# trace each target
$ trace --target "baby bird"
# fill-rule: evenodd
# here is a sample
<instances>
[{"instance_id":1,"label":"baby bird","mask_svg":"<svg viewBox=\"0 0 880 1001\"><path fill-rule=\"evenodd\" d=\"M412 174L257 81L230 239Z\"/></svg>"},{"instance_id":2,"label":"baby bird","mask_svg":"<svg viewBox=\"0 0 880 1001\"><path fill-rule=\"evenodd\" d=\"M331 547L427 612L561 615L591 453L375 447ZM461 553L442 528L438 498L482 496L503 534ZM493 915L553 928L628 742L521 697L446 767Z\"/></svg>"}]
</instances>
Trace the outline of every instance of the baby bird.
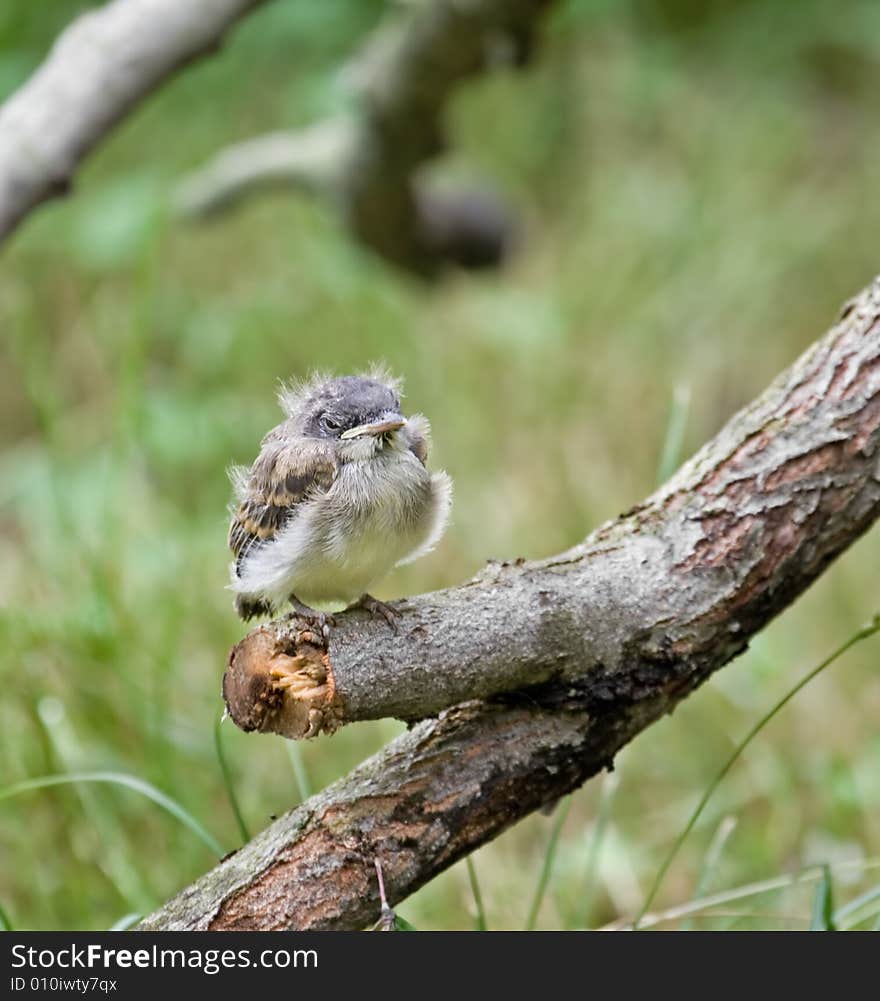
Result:
<instances>
[{"instance_id":1,"label":"baby bird","mask_svg":"<svg viewBox=\"0 0 880 1001\"><path fill-rule=\"evenodd\" d=\"M235 558L230 569L236 609L243 620L275 613L289 602L299 614L325 625L326 615L310 606L360 606L383 615L393 626L393 610L367 593L370 586L394 567L414 560L436 546L448 522L453 485L445 472L430 473L426 467L430 427L424 415L402 416L399 383L379 368L365 374L332 378L316 376L303 383L283 388L278 398L287 418L264 437L260 454L252 466L233 468L230 473L236 494L228 540Z\"/></svg>"}]
</instances>

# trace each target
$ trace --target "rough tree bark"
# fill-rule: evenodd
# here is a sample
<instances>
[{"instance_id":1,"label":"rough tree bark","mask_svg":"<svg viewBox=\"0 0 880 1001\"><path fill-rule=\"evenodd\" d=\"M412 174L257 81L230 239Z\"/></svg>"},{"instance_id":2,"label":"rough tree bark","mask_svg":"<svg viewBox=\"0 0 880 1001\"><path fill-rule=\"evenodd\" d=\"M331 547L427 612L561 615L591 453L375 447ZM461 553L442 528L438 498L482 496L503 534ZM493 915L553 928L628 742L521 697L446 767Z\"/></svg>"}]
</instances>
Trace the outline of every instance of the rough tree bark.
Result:
<instances>
[{"instance_id":1,"label":"rough tree bark","mask_svg":"<svg viewBox=\"0 0 880 1001\"><path fill-rule=\"evenodd\" d=\"M230 27L265 0L115 0L104 7L82 15L63 32L40 69L0 109L0 242L40 203L68 192L79 163L130 110L184 65L216 50Z\"/></svg>"},{"instance_id":2,"label":"rough tree bark","mask_svg":"<svg viewBox=\"0 0 880 1001\"><path fill-rule=\"evenodd\" d=\"M240 721L294 734L352 719L392 714L414 719L464 696L482 695L425 719L356 770L278 821L146 920L141 928L252 929L358 928L375 919L379 906L373 859L382 861L389 901L398 902L448 866L535 809L571 791L612 761L618 749L746 648L749 639L809 585L880 513L880 278L847 306L835 327L730 423L651 498L566 553L543 561L494 566L465 586L407 601L398 635L353 615L342 617L325 650L282 623L257 629L234 654L225 687Z\"/></svg>"}]
</instances>

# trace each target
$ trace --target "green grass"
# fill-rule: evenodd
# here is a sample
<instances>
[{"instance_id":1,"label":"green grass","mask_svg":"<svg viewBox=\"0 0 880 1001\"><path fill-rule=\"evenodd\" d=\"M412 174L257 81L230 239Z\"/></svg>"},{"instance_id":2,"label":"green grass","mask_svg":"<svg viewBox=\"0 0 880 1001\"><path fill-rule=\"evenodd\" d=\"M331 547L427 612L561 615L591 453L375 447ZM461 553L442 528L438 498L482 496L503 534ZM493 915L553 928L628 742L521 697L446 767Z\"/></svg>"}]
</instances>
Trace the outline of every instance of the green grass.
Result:
<instances>
[{"instance_id":1,"label":"green grass","mask_svg":"<svg viewBox=\"0 0 880 1001\"><path fill-rule=\"evenodd\" d=\"M572 799L567 797L563 803L557 803L554 810L556 817L549 836L533 897L523 926L526 931L531 931L535 929L539 913L542 906L552 872L559 845L560 836L571 806Z\"/></svg>"},{"instance_id":2,"label":"green grass","mask_svg":"<svg viewBox=\"0 0 880 1001\"><path fill-rule=\"evenodd\" d=\"M856 632L818 665L801 678L794 686L761 717L738 744L705 789L696 807L671 847L658 872L633 923L636 929L656 897L666 874L709 801L746 749L764 728L807 685L853 647L880 632L880 615L876 615L871 622ZM830 924L830 870L826 863L824 870L822 893L817 899L823 901L819 910L820 916L828 910L828 917L824 919L826 924ZM703 872L698 885L703 882ZM816 920L814 908L814 925Z\"/></svg>"},{"instance_id":3,"label":"green grass","mask_svg":"<svg viewBox=\"0 0 880 1001\"><path fill-rule=\"evenodd\" d=\"M338 110L347 100L333 69L380 8L348 0L319 5L287 2L259 12L216 58L189 70L130 119L83 169L74 198L39 210L5 251L0 266L0 789L48 776L117 772L157 789L228 847L344 773L403 729L394 721L358 725L290 750L281 739L222 728L223 766L213 738L227 649L243 635L225 590L226 466L253 458L261 435L277 420L276 383L314 367L348 371L381 359L406 378L409 404L434 422L433 464L447 469L457 484L453 526L437 552L387 579L381 598L445 586L469 577L489 557L541 556L565 548L651 491L659 475L698 447L832 322L841 303L880 270L875 96L880 86L880 8L871 3L731 3L689 22L678 0L570 1L552 23L540 62L525 74L501 74L468 89L451 108L455 152L439 169L492 177L523 214L520 249L506 271L422 287L357 249L322 205L273 195L205 228L175 225L166 208L176 178L227 142ZM565 823L536 814L479 852L479 915L494 928L522 927L540 885L535 927L598 927L635 914L685 819L742 733L791 688L800 664L813 662L876 608L880 539L874 529L736 661L618 756L613 788L598 779L573 796ZM652 909L698 928L808 926L826 864L836 925L876 923L880 819L877 644L862 644L795 699L720 785L670 867ZM0 919L21 928L106 928L149 910L211 866L217 854L156 802L103 783L70 783L0 800ZM79 2L37 5L18 0L0 13L0 94L24 77ZM474 889L463 862L405 902L404 914L418 929L474 927ZM737 823L705 875L713 837L726 816Z\"/></svg>"},{"instance_id":4,"label":"green grass","mask_svg":"<svg viewBox=\"0 0 880 1001\"><path fill-rule=\"evenodd\" d=\"M205 827L178 803L148 783L129 775L107 772L84 772L65 775L50 775L23 781L0 789L0 800L6 800L33 791L74 783L105 783L130 789L144 796L183 824L219 858L227 853Z\"/></svg>"},{"instance_id":5,"label":"green grass","mask_svg":"<svg viewBox=\"0 0 880 1001\"><path fill-rule=\"evenodd\" d=\"M243 815L236 790L230 765L225 752L221 727L226 717L222 715L217 717L214 727L214 737L216 753L228 799L230 807L235 817L242 843L246 843L251 839L251 835Z\"/></svg>"},{"instance_id":6,"label":"green grass","mask_svg":"<svg viewBox=\"0 0 880 1001\"><path fill-rule=\"evenodd\" d=\"M465 864L473 897L476 915L475 920L475 930L482 931L490 930L475 865L472 854L465 858Z\"/></svg>"}]
</instances>

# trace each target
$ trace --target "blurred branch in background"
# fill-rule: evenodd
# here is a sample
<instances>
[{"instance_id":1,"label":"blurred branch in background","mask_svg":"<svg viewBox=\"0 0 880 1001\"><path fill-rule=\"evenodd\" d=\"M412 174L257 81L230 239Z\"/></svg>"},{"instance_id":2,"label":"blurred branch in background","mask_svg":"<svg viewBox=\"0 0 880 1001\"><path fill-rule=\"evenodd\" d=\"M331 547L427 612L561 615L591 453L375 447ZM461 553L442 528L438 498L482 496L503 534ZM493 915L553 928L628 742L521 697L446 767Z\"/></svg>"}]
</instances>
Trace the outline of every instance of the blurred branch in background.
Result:
<instances>
[{"instance_id":1,"label":"blurred branch in background","mask_svg":"<svg viewBox=\"0 0 880 1001\"><path fill-rule=\"evenodd\" d=\"M616 752L746 648L750 639L796 599L880 514L880 278L846 306L837 324L646 502L597 530L581 545L548 560L494 565L468 585L406 601L397 634L357 616L340 616L323 658L300 650L288 624L275 623L251 633L261 651L236 674L234 657L225 687L233 718L251 728L308 736L325 724L391 713L412 720L470 695L472 699L424 720L346 777L286 815L144 922L148 929L363 928L379 911L374 860L381 862L392 905L521 818L568 793L613 762ZM313 676L320 660L327 675ZM239 705L230 699L230 677Z\"/></svg>"},{"instance_id":2,"label":"blurred branch in background","mask_svg":"<svg viewBox=\"0 0 880 1001\"><path fill-rule=\"evenodd\" d=\"M0 242L35 208L44 201L68 193L79 163L130 111L185 64L216 51L230 27L265 0L115 0L102 8L82 15L60 35L43 65L0 109Z\"/></svg>"},{"instance_id":3,"label":"blurred branch in background","mask_svg":"<svg viewBox=\"0 0 880 1001\"><path fill-rule=\"evenodd\" d=\"M358 110L353 116L322 122L301 131L273 133L230 147L180 185L176 207L184 217L198 218L216 214L256 191L284 187L325 195L335 201L354 236L390 262L427 278L451 264L472 268L499 265L510 245L513 226L508 210L491 189L442 190L417 176L423 164L447 150L443 114L459 83L501 65L523 65L529 58L538 21L553 0L429 0L380 28L349 72Z\"/></svg>"}]
</instances>

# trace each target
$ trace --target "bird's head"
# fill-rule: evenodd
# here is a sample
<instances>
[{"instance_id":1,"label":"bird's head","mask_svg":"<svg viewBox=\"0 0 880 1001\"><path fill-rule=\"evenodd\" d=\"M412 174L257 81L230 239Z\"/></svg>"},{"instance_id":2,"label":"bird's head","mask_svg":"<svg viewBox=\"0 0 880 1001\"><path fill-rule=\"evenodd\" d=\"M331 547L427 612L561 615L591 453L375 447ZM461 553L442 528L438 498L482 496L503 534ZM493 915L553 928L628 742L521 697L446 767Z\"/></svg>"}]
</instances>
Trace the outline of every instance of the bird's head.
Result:
<instances>
[{"instance_id":1,"label":"bird's head","mask_svg":"<svg viewBox=\"0 0 880 1001\"><path fill-rule=\"evenodd\" d=\"M328 378L315 378L305 385L282 392L281 402L299 432L305 437L324 441L336 451L342 461L372 458L384 449L398 445L408 422L401 412L398 384L383 371L369 374Z\"/></svg>"}]
</instances>

